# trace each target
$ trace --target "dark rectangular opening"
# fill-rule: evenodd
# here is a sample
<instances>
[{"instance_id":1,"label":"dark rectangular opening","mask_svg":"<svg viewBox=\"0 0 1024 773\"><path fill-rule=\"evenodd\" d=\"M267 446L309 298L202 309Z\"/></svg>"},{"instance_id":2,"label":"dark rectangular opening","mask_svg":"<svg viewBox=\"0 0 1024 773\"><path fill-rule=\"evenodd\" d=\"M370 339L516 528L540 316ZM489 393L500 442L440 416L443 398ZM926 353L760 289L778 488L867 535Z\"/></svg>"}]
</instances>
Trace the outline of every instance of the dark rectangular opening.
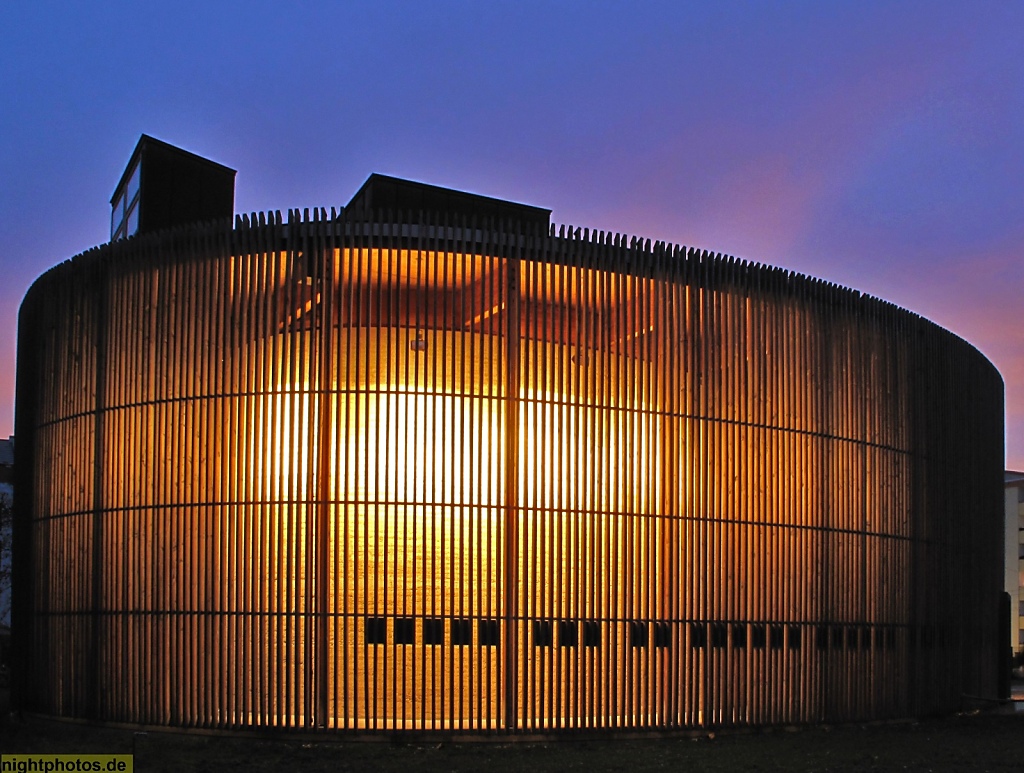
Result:
<instances>
[{"instance_id":1,"label":"dark rectangular opening","mask_svg":"<svg viewBox=\"0 0 1024 773\"><path fill-rule=\"evenodd\" d=\"M770 627L770 645L772 649L782 649L784 644L784 626L780 625L774 625Z\"/></svg>"},{"instance_id":2,"label":"dark rectangular opening","mask_svg":"<svg viewBox=\"0 0 1024 773\"><path fill-rule=\"evenodd\" d=\"M441 618L428 618L424 620L424 643L432 645L444 644L444 620Z\"/></svg>"},{"instance_id":3,"label":"dark rectangular opening","mask_svg":"<svg viewBox=\"0 0 1024 773\"><path fill-rule=\"evenodd\" d=\"M500 642L500 621L496 619L479 620L478 626L479 636L479 641L482 646L497 646Z\"/></svg>"},{"instance_id":4,"label":"dark rectangular opening","mask_svg":"<svg viewBox=\"0 0 1024 773\"><path fill-rule=\"evenodd\" d=\"M691 623L691 646L694 648L702 648L706 646L706 639L707 635L705 625L701 623Z\"/></svg>"},{"instance_id":5,"label":"dark rectangular opening","mask_svg":"<svg viewBox=\"0 0 1024 773\"><path fill-rule=\"evenodd\" d=\"M648 629L646 623L635 621L630 623L630 640L631 646L635 648L646 647L648 642Z\"/></svg>"},{"instance_id":6,"label":"dark rectangular opening","mask_svg":"<svg viewBox=\"0 0 1024 773\"><path fill-rule=\"evenodd\" d=\"M366 619L365 630L365 642L368 644L387 644L387 629L386 618L382 617L371 617Z\"/></svg>"},{"instance_id":7,"label":"dark rectangular opening","mask_svg":"<svg viewBox=\"0 0 1024 773\"><path fill-rule=\"evenodd\" d=\"M534 621L532 626L533 642L534 646L550 647L553 643L553 627L551 621Z\"/></svg>"},{"instance_id":8,"label":"dark rectangular opening","mask_svg":"<svg viewBox=\"0 0 1024 773\"><path fill-rule=\"evenodd\" d=\"M577 626L575 621L560 621L558 625L559 645L563 647L575 647L578 641Z\"/></svg>"},{"instance_id":9,"label":"dark rectangular opening","mask_svg":"<svg viewBox=\"0 0 1024 773\"><path fill-rule=\"evenodd\" d=\"M722 624L715 624L711 626L711 646L717 649L724 648L727 644L728 629L726 625Z\"/></svg>"},{"instance_id":10,"label":"dark rectangular opening","mask_svg":"<svg viewBox=\"0 0 1024 773\"><path fill-rule=\"evenodd\" d=\"M471 621L468 619L456 619L452 621L452 628L451 632L453 645L461 645L463 646L472 644L472 632Z\"/></svg>"},{"instance_id":11,"label":"dark rectangular opening","mask_svg":"<svg viewBox=\"0 0 1024 773\"><path fill-rule=\"evenodd\" d=\"M732 626L733 647L737 649L741 649L746 647L747 637L747 632L746 625L738 623Z\"/></svg>"},{"instance_id":12,"label":"dark rectangular opening","mask_svg":"<svg viewBox=\"0 0 1024 773\"><path fill-rule=\"evenodd\" d=\"M815 639L816 641L816 647L819 651L828 649L829 634L828 627L824 625L820 625L816 627Z\"/></svg>"},{"instance_id":13,"label":"dark rectangular opening","mask_svg":"<svg viewBox=\"0 0 1024 773\"><path fill-rule=\"evenodd\" d=\"M600 625L598 621L583 621L583 627L584 647L596 647L600 646Z\"/></svg>"},{"instance_id":14,"label":"dark rectangular opening","mask_svg":"<svg viewBox=\"0 0 1024 773\"><path fill-rule=\"evenodd\" d=\"M766 627L762 624L758 624L751 627L751 634L752 646L756 649L764 649L766 645L766 640L767 636L766 631Z\"/></svg>"},{"instance_id":15,"label":"dark rectangular opening","mask_svg":"<svg viewBox=\"0 0 1024 773\"><path fill-rule=\"evenodd\" d=\"M660 648L668 648L671 644L671 626L667 623L656 623L654 626L654 639L655 647Z\"/></svg>"},{"instance_id":16,"label":"dark rectangular opening","mask_svg":"<svg viewBox=\"0 0 1024 773\"><path fill-rule=\"evenodd\" d=\"M395 618L394 627L395 644L413 644L415 641L415 622L414 618L408 617Z\"/></svg>"},{"instance_id":17,"label":"dark rectangular opening","mask_svg":"<svg viewBox=\"0 0 1024 773\"><path fill-rule=\"evenodd\" d=\"M799 626L791 625L788 630L788 648L791 650L799 649L801 645L802 631Z\"/></svg>"}]
</instances>

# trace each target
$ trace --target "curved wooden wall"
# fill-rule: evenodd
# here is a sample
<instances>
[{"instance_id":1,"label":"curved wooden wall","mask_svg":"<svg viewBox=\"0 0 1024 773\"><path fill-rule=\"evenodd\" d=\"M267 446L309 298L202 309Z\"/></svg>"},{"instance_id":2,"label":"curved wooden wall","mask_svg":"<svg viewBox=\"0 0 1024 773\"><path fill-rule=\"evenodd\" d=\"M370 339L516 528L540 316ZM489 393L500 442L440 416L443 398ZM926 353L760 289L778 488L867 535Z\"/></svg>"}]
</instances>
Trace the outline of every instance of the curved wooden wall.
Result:
<instances>
[{"instance_id":1,"label":"curved wooden wall","mask_svg":"<svg viewBox=\"0 0 1024 773\"><path fill-rule=\"evenodd\" d=\"M391 214L356 220L322 212L238 218L234 228L205 226L105 245L51 270L31 288L20 313L17 432L19 458L15 625L21 705L47 714L181 726L493 730L704 727L870 719L956 709L963 695L995 694L1002 490L1002 381L992 365L968 344L920 317L858 293L776 269L682 248L578 230L538 232L494 222L467 223Z\"/></svg>"}]
</instances>

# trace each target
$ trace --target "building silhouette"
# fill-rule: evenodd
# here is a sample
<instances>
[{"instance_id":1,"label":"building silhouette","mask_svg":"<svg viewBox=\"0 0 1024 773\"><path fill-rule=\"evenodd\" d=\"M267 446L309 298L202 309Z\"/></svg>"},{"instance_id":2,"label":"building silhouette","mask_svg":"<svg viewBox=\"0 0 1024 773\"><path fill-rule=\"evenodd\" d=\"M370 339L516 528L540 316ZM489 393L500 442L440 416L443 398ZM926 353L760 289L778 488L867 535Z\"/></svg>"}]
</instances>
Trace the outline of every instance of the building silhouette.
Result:
<instances>
[{"instance_id":1,"label":"building silhouette","mask_svg":"<svg viewBox=\"0 0 1024 773\"><path fill-rule=\"evenodd\" d=\"M1003 385L994 367L975 348L925 319L875 298L776 268L659 242L550 224L549 211L374 174L345 208L221 217L115 240L49 270L31 288L21 308L17 405L16 700L31 710L62 716L195 727L286 727L349 730L528 730L705 727L875 719L957 709L964 694L994 696L1003 643L999 634Z\"/></svg>"},{"instance_id":2,"label":"building silhouette","mask_svg":"<svg viewBox=\"0 0 1024 773\"><path fill-rule=\"evenodd\" d=\"M13 487L14 475L14 437L0 441L0 667L3 671L2 676L6 680L6 668L8 661L10 615L11 605L11 554L13 525L11 514L14 491Z\"/></svg>"},{"instance_id":3,"label":"building silhouette","mask_svg":"<svg viewBox=\"0 0 1024 773\"><path fill-rule=\"evenodd\" d=\"M1006 470L1004 474L1005 500L1005 511L1004 560L1005 574L1004 587L1010 598L1011 613L1009 646L1014 653L1024 652L1024 608L1020 605L1024 598L1024 472Z\"/></svg>"},{"instance_id":4,"label":"building silhouette","mask_svg":"<svg viewBox=\"0 0 1024 773\"><path fill-rule=\"evenodd\" d=\"M149 136L142 135L111 200L111 241L136 235L168 229L180 225L217 219L229 219L233 216L235 171L226 167Z\"/></svg>"}]
</instances>

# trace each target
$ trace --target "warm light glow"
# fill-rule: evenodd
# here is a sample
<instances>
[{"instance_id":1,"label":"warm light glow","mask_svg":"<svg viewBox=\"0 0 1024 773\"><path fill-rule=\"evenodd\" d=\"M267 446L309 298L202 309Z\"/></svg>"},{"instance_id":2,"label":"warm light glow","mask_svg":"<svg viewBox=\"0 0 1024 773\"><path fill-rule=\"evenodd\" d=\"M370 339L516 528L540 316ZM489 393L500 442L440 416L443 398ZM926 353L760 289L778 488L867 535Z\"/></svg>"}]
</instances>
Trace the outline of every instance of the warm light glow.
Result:
<instances>
[{"instance_id":1,"label":"warm light glow","mask_svg":"<svg viewBox=\"0 0 1024 773\"><path fill-rule=\"evenodd\" d=\"M36 711L72 716L180 726L494 730L627 727L632 729L870 719L946 709L989 684L987 541L986 474L999 449L998 378L966 344L902 311L771 269L626 241L344 219L239 228L226 255L201 238L180 256L124 260L60 267L24 305L39 340L23 349L32 458L31 561L28 638L41 655L27 672Z\"/></svg>"}]
</instances>

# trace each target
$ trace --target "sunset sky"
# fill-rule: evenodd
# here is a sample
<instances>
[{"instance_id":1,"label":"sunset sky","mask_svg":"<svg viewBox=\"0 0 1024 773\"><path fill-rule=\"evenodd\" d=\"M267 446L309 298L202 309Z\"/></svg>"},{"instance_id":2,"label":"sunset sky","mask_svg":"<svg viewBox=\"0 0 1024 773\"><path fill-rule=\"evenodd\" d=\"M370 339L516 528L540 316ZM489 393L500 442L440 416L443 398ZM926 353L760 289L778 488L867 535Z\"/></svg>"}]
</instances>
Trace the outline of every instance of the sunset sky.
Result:
<instances>
[{"instance_id":1,"label":"sunset sky","mask_svg":"<svg viewBox=\"0 0 1024 773\"><path fill-rule=\"evenodd\" d=\"M237 169L236 212L343 205L372 171L551 208L554 221L665 240L785 267L862 290L920 313L976 345L1000 370L1006 383L1007 467L1024 468L1024 222L1024 3L1011 0L960 2L795 2L495 2L106 2L82 3L15 0L5 4L0 42L0 438L13 433L16 313L29 284L47 268L109 238L110 196L142 132Z\"/></svg>"}]
</instances>

